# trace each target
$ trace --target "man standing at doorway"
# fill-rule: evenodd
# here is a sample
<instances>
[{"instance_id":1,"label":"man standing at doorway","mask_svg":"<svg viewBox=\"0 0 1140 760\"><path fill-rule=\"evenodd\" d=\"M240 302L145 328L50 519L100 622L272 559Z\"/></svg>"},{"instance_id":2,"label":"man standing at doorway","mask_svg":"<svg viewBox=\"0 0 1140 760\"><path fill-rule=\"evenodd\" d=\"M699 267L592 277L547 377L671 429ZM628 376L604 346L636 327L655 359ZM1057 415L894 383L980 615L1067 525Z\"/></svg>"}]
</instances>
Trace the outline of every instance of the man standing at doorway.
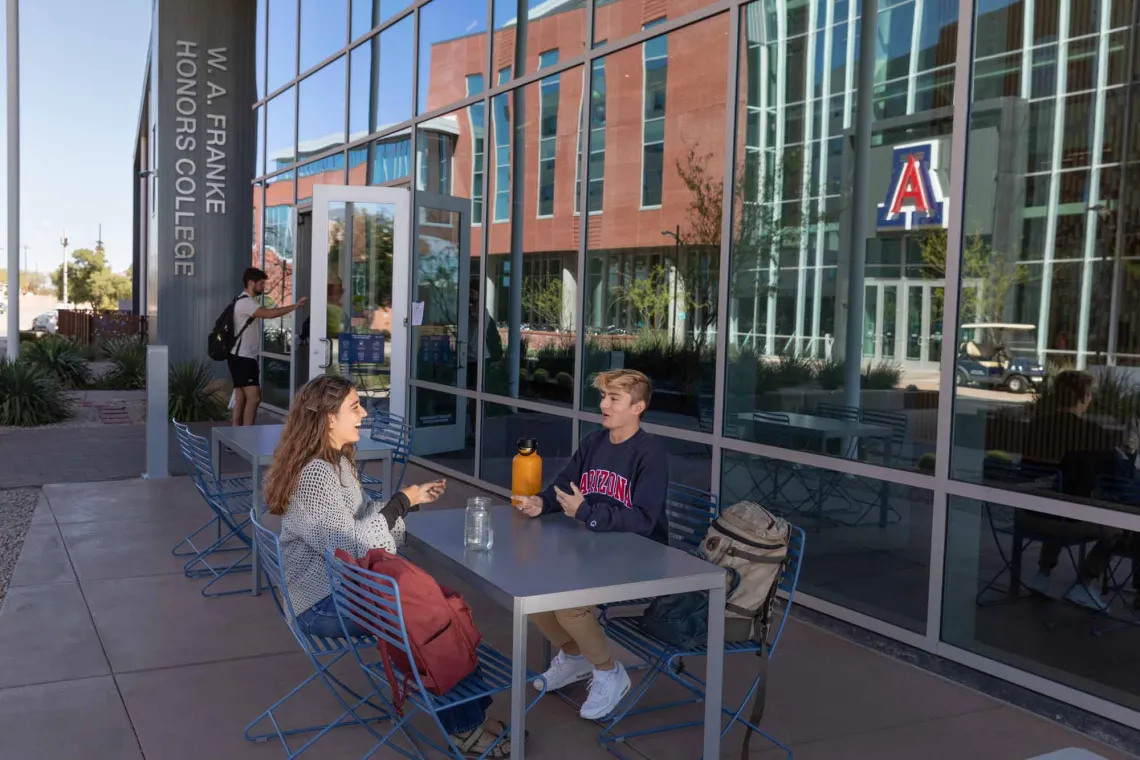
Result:
<instances>
[{"instance_id":1,"label":"man standing at doorway","mask_svg":"<svg viewBox=\"0 0 1140 760\"><path fill-rule=\"evenodd\" d=\"M264 292L268 274L257 268L249 268L243 274L243 290L234 303L233 315L236 340L227 362L235 390L232 424L238 426L253 425L261 400L259 354L260 342L260 324L258 320L282 317L295 311L305 304L306 298L301 298L293 305L274 308L262 306L260 299Z\"/></svg>"}]
</instances>

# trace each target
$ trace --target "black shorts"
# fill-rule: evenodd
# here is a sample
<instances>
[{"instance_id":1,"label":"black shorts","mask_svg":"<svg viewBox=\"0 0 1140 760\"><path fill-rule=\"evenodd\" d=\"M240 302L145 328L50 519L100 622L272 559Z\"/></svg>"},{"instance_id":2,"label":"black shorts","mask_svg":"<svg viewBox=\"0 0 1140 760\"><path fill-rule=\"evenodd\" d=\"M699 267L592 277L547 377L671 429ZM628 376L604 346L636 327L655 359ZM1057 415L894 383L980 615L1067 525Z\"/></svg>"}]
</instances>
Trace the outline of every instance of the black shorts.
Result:
<instances>
[{"instance_id":1,"label":"black shorts","mask_svg":"<svg viewBox=\"0 0 1140 760\"><path fill-rule=\"evenodd\" d=\"M234 388L251 387L260 387L260 380L259 363L257 359L231 355L226 358Z\"/></svg>"}]
</instances>

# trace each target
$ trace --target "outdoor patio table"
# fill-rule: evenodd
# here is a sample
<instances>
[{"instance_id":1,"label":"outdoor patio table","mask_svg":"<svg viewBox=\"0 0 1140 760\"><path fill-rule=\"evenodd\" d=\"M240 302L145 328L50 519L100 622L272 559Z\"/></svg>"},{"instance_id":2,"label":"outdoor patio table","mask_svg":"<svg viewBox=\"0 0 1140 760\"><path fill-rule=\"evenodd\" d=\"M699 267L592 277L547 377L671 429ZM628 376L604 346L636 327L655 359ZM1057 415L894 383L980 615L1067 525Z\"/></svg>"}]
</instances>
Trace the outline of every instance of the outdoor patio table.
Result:
<instances>
[{"instance_id":1,"label":"outdoor patio table","mask_svg":"<svg viewBox=\"0 0 1140 760\"><path fill-rule=\"evenodd\" d=\"M407 544L461 577L513 613L513 678L511 705L511 758L517 760L524 757L525 713L530 687L526 677L527 619L530 614L693 591L709 591L707 686L703 757L719 758L722 695L725 587L723 570L688 554L634 534L591 532L585 525L561 514L527 518L508 505L493 507L494 545L490 551L468 551L464 543L465 510L431 510L406 516Z\"/></svg>"},{"instance_id":2,"label":"outdoor patio table","mask_svg":"<svg viewBox=\"0 0 1140 760\"><path fill-rule=\"evenodd\" d=\"M738 418L754 425L757 431L757 442L763 443L761 430L778 428L782 431L790 430L799 435L812 438L820 442L822 450L826 450L826 443L831 440L839 440L845 452L847 446L845 442L858 438L876 438L884 440L886 458L890 460L893 455L893 431L890 427L804 413L788 412L770 412L788 421L763 418L764 412L755 411L738 414ZM889 482L883 480L881 484L879 498L880 526L886 526L889 510ZM823 518L823 501L826 495L821 483L816 495L818 517Z\"/></svg>"},{"instance_id":3,"label":"outdoor patio table","mask_svg":"<svg viewBox=\"0 0 1140 760\"><path fill-rule=\"evenodd\" d=\"M212 430L212 441L211 454L214 472L220 473L219 465L223 447L227 447L244 460L252 465L252 493L258 510L262 509L261 469L273 463L274 454L280 440L283 424L234 427L228 426L215 426ZM383 471L383 498L387 500L392 479L392 458L393 446L363 435L356 448L355 457L358 462L381 460ZM261 576L256 541L252 548L252 593L259 596L261 589Z\"/></svg>"}]
</instances>

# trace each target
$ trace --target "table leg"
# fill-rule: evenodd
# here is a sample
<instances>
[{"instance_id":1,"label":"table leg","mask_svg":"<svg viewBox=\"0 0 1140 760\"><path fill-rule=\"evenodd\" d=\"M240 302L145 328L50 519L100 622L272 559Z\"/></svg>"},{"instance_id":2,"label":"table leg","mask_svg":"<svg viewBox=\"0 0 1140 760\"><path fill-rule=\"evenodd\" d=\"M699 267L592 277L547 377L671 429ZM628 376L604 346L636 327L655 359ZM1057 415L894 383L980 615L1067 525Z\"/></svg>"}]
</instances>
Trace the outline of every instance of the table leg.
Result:
<instances>
[{"instance_id":1,"label":"table leg","mask_svg":"<svg viewBox=\"0 0 1140 760\"><path fill-rule=\"evenodd\" d=\"M724 632L725 590L722 585L710 590L708 602L707 645L707 661L703 758L715 760L720 757L720 745L722 718Z\"/></svg>"},{"instance_id":2,"label":"table leg","mask_svg":"<svg viewBox=\"0 0 1140 760\"><path fill-rule=\"evenodd\" d=\"M258 515L261 516L261 485L260 480L261 468L255 460L252 469L251 492L251 501L252 509L256 510ZM261 594L261 573L257 541L254 539L252 547L252 593L255 597Z\"/></svg>"},{"instance_id":3,"label":"table leg","mask_svg":"<svg viewBox=\"0 0 1140 760\"><path fill-rule=\"evenodd\" d=\"M880 516L879 523L880 527L884 527L888 524L889 504L889 482L884 479L880 485ZM894 453L893 449L894 445L892 439L888 439L885 448L888 462L893 462Z\"/></svg>"},{"instance_id":4,"label":"table leg","mask_svg":"<svg viewBox=\"0 0 1140 760\"><path fill-rule=\"evenodd\" d=\"M525 724L526 708L528 699L527 686L527 665L526 661L527 643L527 630L528 618L522 611L520 602L517 598L514 602L513 615L512 685L511 696L511 760L524 760Z\"/></svg>"},{"instance_id":5,"label":"table leg","mask_svg":"<svg viewBox=\"0 0 1140 760\"><path fill-rule=\"evenodd\" d=\"M212 444L211 449L211 465L214 476L220 479L220 462L222 450L222 445L218 436L211 433Z\"/></svg>"}]
</instances>

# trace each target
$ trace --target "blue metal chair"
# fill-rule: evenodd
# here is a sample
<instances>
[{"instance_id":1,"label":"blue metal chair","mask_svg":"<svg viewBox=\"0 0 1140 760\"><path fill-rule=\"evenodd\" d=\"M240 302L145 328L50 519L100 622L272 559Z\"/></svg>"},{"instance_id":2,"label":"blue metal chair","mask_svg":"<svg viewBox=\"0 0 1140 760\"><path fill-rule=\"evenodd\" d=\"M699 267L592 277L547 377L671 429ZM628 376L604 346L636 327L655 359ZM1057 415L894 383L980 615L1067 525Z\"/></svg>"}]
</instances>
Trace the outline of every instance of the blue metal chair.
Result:
<instances>
[{"instance_id":1,"label":"blue metal chair","mask_svg":"<svg viewBox=\"0 0 1140 760\"><path fill-rule=\"evenodd\" d=\"M696 555L707 533L709 525L714 521L719 513L717 498L712 492L673 482L669 484L666 496L666 511L669 527L669 546ZM622 607L631 607L650 603L651 599L646 598L598 605L603 614L603 620L607 610Z\"/></svg>"},{"instance_id":2,"label":"blue metal chair","mask_svg":"<svg viewBox=\"0 0 1140 760\"><path fill-rule=\"evenodd\" d=\"M707 646L683 651L642 632L638 618L616 618L606 622L606 632L615 641L639 656L649 665L649 671L627 697L614 717L599 735L601 746L620 757L624 757L617 749L617 745L638 737L704 725L703 718L618 734L615 730L620 723L628 718L692 704L703 703L706 683L684 666L683 659L707 656ZM806 541L804 530L791 525L790 545L786 561L777 583L778 590L788 596L778 623L773 620L776 635L767 643L769 630L765 630L759 641L724 644L724 656L746 653L770 657L775 654L794 602ZM750 701L766 676L766 667L761 667L746 694L737 707L727 706L721 708L728 721L722 729L722 737L737 723L760 734L784 751L789 759L793 756L791 749L748 720L745 714ZM638 704L658 677L665 675L691 693L691 697L662 704L636 709ZM778 595L772 603L778 605Z\"/></svg>"},{"instance_id":3,"label":"blue metal chair","mask_svg":"<svg viewBox=\"0 0 1140 760\"><path fill-rule=\"evenodd\" d=\"M314 668L312 674L247 725L244 732L245 740L252 742L263 742L276 735L284 748L287 760L296 758L332 729L348 726L362 726L379 738L379 734L367 724L392 718L386 708L348 686L329 670L356 647L372 648L377 644L374 637L323 638L306 634L299 627L285 579L281 558L280 541L277 534L263 525L255 512L251 512L251 522L261 561L273 598L289 629ZM307 686L317 680L324 684L344 710L330 723L298 728L282 728L275 712ZM290 738L317 732L295 751L290 745ZM357 712L367 707L379 712L377 716L362 719ZM267 733L253 733L255 727L266 720L273 730Z\"/></svg>"},{"instance_id":4,"label":"blue metal chair","mask_svg":"<svg viewBox=\"0 0 1140 760\"><path fill-rule=\"evenodd\" d=\"M327 556L329 576L336 608L343 627L345 619L350 619L388 646L404 655L411 667L407 674L394 667L395 677L405 684L404 704L399 718L393 718L394 725L364 757L370 757L384 745L408 758L423 760L423 755L408 734L414 734L419 740L443 754L458 760L465 760L465 755L450 739L438 716L440 711L511 690L512 684L512 661L484 642L479 644L479 667L445 695L435 696L424 687L407 637L399 588L393 579L338 559L330 551ZM354 649L359 664L377 694L387 694L391 703L394 698L381 662L367 661ZM444 739L443 745L429 738L410 724L409 719L419 711L429 716ZM510 732L509 727L479 758L485 758ZM408 743L409 748L400 747L391 741L398 732ZM546 692L544 687L527 706L528 712ZM528 682L542 679L541 675L529 674Z\"/></svg>"},{"instance_id":5,"label":"blue metal chair","mask_svg":"<svg viewBox=\"0 0 1140 760\"><path fill-rule=\"evenodd\" d=\"M247 496L251 494L251 477L219 478L214 471L208 443L204 437L194 435L187 426L172 419L180 452L189 476L197 489L206 499L211 495L218 495L226 498ZM195 557L202 550L194 544L194 539L211 527L215 527L215 540L221 537L221 523L215 514L209 521L177 543L172 550L172 555L178 557ZM220 551L235 551L242 547L234 547Z\"/></svg>"},{"instance_id":6,"label":"blue metal chair","mask_svg":"<svg viewBox=\"0 0 1140 760\"><path fill-rule=\"evenodd\" d=\"M907 416L903 413L868 410L860 410L860 421L867 424L883 427L892 430L890 436L884 439L864 439L863 444L866 449L877 452L882 458L884 466L894 466L897 461L902 458L902 449L906 442L907 422Z\"/></svg>"},{"instance_id":7,"label":"blue metal chair","mask_svg":"<svg viewBox=\"0 0 1140 760\"><path fill-rule=\"evenodd\" d=\"M412 429L401 416L385 412L379 412L372 416L370 436L374 440L390 444L394 449L392 457L394 482L388 490L389 496L396 493L402 485L411 453L412 437ZM361 481L368 496L373 499L383 498L384 487L390 484L384 484L381 478L361 473Z\"/></svg>"},{"instance_id":8,"label":"blue metal chair","mask_svg":"<svg viewBox=\"0 0 1140 760\"><path fill-rule=\"evenodd\" d=\"M187 464L192 482L214 514L214 518L174 547L175 556L190 556L182 569L187 578L211 578L200 591L207 598L244 593L249 589L212 591L213 584L230 575L250 572L251 568L252 541L245 531L249 521L248 516L253 502L251 490L242 489L241 479L223 480L216 477L209 456L209 445L204 437L193 434L185 425L175 422L180 448ZM212 525L216 526L217 538L205 547L199 548L193 539ZM214 555L240 551L240 555L234 562L213 564ZM179 546L188 545L193 553L179 554Z\"/></svg>"}]
</instances>

